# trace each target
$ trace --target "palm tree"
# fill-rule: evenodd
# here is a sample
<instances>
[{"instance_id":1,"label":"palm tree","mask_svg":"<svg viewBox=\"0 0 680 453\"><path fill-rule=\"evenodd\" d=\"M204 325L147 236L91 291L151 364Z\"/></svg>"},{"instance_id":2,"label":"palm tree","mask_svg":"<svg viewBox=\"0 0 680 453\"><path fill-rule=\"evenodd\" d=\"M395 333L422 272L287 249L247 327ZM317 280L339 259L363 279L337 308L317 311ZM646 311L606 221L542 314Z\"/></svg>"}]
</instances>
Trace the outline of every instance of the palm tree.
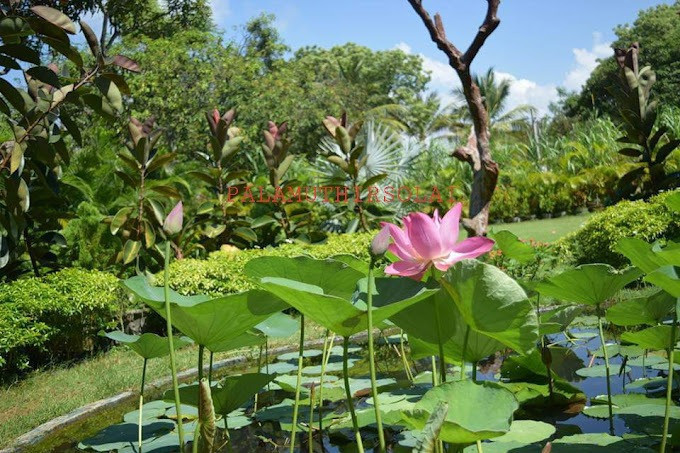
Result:
<instances>
[{"instance_id":1,"label":"palm tree","mask_svg":"<svg viewBox=\"0 0 680 453\"><path fill-rule=\"evenodd\" d=\"M506 109L512 81L505 79L497 80L494 68L489 68L486 73L481 75L476 74L472 77L479 88L488 113L491 132L516 135L517 131L527 133L528 127L527 117L536 114L536 108L526 104L520 105L508 110ZM469 120L470 116L462 88L457 88L452 91L458 102L453 110Z\"/></svg>"},{"instance_id":2,"label":"palm tree","mask_svg":"<svg viewBox=\"0 0 680 453\"><path fill-rule=\"evenodd\" d=\"M405 117L401 120L407 133L422 143L424 143L431 138L446 138L457 137L461 129L468 127L459 111L453 111L447 107L442 107L441 99L436 92L431 92L425 95L421 95L412 102L409 107Z\"/></svg>"}]
</instances>

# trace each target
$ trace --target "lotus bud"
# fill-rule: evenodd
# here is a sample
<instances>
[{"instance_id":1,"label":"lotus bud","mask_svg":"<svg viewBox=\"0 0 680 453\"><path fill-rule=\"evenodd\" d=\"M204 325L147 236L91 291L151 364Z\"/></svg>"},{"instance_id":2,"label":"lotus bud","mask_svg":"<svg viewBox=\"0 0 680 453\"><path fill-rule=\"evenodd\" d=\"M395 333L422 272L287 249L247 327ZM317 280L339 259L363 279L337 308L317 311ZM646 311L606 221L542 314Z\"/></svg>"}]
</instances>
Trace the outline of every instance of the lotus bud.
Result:
<instances>
[{"instance_id":1,"label":"lotus bud","mask_svg":"<svg viewBox=\"0 0 680 453\"><path fill-rule=\"evenodd\" d=\"M216 125L219 121L220 119L220 114L218 109L214 109L212 113L213 117L213 121L215 122Z\"/></svg>"},{"instance_id":2,"label":"lotus bud","mask_svg":"<svg viewBox=\"0 0 680 453\"><path fill-rule=\"evenodd\" d=\"M389 229L387 226L384 226L376 236L372 239L370 247L370 253L373 257L377 258L383 256L387 251L389 247L391 237Z\"/></svg>"},{"instance_id":3,"label":"lotus bud","mask_svg":"<svg viewBox=\"0 0 680 453\"><path fill-rule=\"evenodd\" d=\"M173 235L178 233L182 230L183 222L183 205L180 200L177 204L168 215L165 220L163 226L164 231L169 235Z\"/></svg>"}]
</instances>

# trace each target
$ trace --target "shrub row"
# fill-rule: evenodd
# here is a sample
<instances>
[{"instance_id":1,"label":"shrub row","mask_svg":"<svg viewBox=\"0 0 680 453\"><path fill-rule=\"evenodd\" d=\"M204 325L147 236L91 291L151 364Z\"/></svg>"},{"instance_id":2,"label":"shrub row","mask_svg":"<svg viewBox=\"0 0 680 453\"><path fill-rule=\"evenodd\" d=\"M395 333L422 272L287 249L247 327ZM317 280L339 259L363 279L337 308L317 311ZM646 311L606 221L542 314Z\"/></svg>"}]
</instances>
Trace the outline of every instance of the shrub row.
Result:
<instances>
[{"instance_id":1,"label":"shrub row","mask_svg":"<svg viewBox=\"0 0 680 453\"><path fill-rule=\"evenodd\" d=\"M315 258L325 258L340 254L350 254L358 258L368 260L368 247L373 235L369 233L356 233L351 235L337 234L331 234L323 244L314 245L299 243L287 243L275 248L236 250L224 250L211 253L207 259L185 259L173 262L170 266L170 287L183 294L207 294L213 296L252 289L255 285L243 274L243 268L248 261L258 256L288 256L309 255ZM157 279L162 278L162 273L158 273Z\"/></svg>"},{"instance_id":2,"label":"shrub row","mask_svg":"<svg viewBox=\"0 0 680 453\"><path fill-rule=\"evenodd\" d=\"M625 173L628 167L597 167L576 175L559 174L548 172L521 173L509 175L502 174L490 208L490 219L494 222L509 222L518 218L523 220L546 215L558 215L562 213L576 213L580 210L597 207L607 204L614 196L614 190L621 174Z\"/></svg>"},{"instance_id":3,"label":"shrub row","mask_svg":"<svg viewBox=\"0 0 680 453\"><path fill-rule=\"evenodd\" d=\"M128 299L115 276L104 272L70 268L39 278L31 277L0 286L0 369L5 374L37 367L55 360L68 360L95 349L102 344L98 339L97 332L102 329L112 328L116 326Z\"/></svg>"},{"instance_id":4,"label":"shrub row","mask_svg":"<svg viewBox=\"0 0 680 453\"><path fill-rule=\"evenodd\" d=\"M649 242L662 238L676 238L680 233L680 213L671 211L665 204L665 199L673 192L667 192L651 198L647 201L623 201L591 216L582 228L565 236L557 242L556 247L563 259L579 264L603 262L618 267L625 266L629 261L614 249L619 239L626 237L635 237Z\"/></svg>"}]
</instances>

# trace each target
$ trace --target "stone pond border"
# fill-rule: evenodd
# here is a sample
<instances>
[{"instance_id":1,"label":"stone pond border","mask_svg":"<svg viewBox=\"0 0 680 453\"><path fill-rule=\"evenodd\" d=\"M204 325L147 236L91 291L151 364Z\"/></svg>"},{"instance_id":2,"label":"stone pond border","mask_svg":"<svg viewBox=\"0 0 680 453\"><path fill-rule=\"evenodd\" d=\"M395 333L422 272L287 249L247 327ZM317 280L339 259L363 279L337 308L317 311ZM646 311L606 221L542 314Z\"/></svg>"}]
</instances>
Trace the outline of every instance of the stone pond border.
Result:
<instances>
[{"instance_id":1,"label":"stone pond border","mask_svg":"<svg viewBox=\"0 0 680 453\"><path fill-rule=\"evenodd\" d=\"M28 432L16 438L11 445L0 450L0 453L19 453L30 447L34 447L56 432L64 429L103 410L137 399L140 394L136 391L125 391L114 396L96 401L80 407L64 415L55 418L42 424ZM252 359L246 352L237 356L221 360L213 363L213 371L245 363ZM149 390L154 390L172 385L171 377L156 380L146 385ZM288 345L275 348L269 350L270 357L298 350L298 345ZM198 367L179 372L178 379L183 382L198 375ZM323 346L324 338L306 341L304 345L305 349ZM351 341L365 341L368 333L362 332L351 337ZM342 337L336 337L333 345L342 343ZM382 334L389 335L393 329L386 329Z\"/></svg>"}]
</instances>

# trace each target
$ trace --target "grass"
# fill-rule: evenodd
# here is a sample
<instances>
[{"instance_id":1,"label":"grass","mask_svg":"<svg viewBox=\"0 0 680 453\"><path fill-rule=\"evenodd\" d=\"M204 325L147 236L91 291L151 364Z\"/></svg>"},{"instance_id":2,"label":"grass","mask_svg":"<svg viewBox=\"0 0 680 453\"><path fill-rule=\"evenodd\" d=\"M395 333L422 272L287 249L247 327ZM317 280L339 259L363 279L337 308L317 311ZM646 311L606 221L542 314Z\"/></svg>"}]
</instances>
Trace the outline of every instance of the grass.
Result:
<instances>
[{"instance_id":1,"label":"grass","mask_svg":"<svg viewBox=\"0 0 680 453\"><path fill-rule=\"evenodd\" d=\"M138 391L141 376L142 360L139 356L125 347L120 346L73 365L34 371L21 381L0 390L0 448L10 445L15 438L54 418L65 414L83 405L129 390ZM169 359L166 357L149 361L147 368L147 383L169 376ZM176 355L178 371L197 367L197 346L189 346L178 351ZM305 327L306 339L314 339L323 337L325 330L309 321ZM215 361L245 353L253 358L257 358L257 350L252 348L227 353L215 354ZM299 331L290 337L270 342L270 348L297 343L299 336Z\"/></svg>"},{"instance_id":2,"label":"grass","mask_svg":"<svg viewBox=\"0 0 680 453\"><path fill-rule=\"evenodd\" d=\"M589 217L591 213L587 213L574 216L568 216L551 219L538 220L515 223L499 224L490 225L490 231L508 230L522 239L532 239L541 242L554 242L569 233L579 228Z\"/></svg>"}]
</instances>

